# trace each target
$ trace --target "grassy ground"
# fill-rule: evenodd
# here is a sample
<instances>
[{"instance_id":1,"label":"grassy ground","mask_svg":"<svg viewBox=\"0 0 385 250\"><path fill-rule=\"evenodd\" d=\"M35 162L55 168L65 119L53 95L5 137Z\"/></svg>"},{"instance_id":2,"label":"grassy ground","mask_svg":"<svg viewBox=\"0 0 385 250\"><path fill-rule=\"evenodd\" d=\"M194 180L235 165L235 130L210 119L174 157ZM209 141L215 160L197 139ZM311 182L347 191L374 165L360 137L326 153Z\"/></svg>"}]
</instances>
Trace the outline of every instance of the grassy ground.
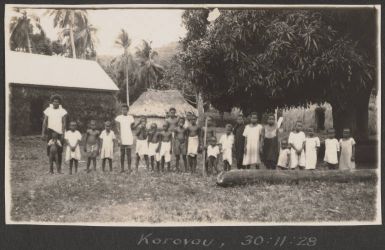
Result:
<instances>
[{"instance_id":1,"label":"grassy ground","mask_svg":"<svg viewBox=\"0 0 385 250\"><path fill-rule=\"evenodd\" d=\"M160 174L147 172L143 165L136 174L119 174L118 153L115 154L114 171L102 173L99 160L97 172L85 173L85 162L80 163L79 174L68 176L68 165L63 166L64 174L48 175L48 160L45 154L45 143L36 137L18 137L11 140L11 175L12 199L11 218L16 221L77 222L142 222L147 223L178 222L275 222L373 220L376 213L374 204L376 196L375 185L369 182L349 183L340 183L304 182L297 185L260 183L256 185L230 188L216 187L215 177L203 177L199 174L180 174L172 173Z\"/></svg>"}]
</instances>

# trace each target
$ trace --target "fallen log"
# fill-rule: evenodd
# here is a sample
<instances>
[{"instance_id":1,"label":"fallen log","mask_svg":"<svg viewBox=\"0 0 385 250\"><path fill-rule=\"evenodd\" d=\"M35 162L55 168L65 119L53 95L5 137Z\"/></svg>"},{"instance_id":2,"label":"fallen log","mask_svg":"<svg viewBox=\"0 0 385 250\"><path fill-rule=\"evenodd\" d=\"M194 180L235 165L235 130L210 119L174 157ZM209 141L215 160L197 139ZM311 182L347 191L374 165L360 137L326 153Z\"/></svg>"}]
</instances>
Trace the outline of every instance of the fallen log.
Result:
<instances>
[{"instance_id":1,"label":"fallen log","mask_svg":"<svg viewBox=\"0 0 385 250\"><path fill-rule=\"evenodd\" d=\"M225 187L239 185L246 185L266 182L267 183L297 183L305 181L337 182L341 183L352 182L377 182L377 171L374 169L362 169L360 170L289 170L285 171L273 170L232 170L228 172L221 172L217 177L217 185Z\"/></svg>"}]
</instances>

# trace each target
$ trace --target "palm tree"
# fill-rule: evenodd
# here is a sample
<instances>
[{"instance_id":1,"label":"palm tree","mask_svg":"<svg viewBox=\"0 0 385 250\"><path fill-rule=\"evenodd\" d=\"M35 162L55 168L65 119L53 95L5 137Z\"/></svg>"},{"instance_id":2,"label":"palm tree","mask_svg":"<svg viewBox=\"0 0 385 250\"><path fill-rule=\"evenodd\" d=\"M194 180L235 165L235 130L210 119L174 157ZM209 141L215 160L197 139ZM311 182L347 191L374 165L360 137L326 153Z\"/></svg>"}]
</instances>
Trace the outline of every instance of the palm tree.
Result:
<instances>
[{"instance_id":1,"label":"palm tree","mask_svg":"<svg viewBox=\"0 0 385 250\"><path fill-rule=\"evenodd\" d=\"M129 53L129 49L131 45L131 40L126 30L122 29L117 38L115 41L115 44L123 49L123 54L115 58L111 61L111 66L117 74L123 71L124 73L125 80L126 84L126 100L128 106L129 104L129 79L130 79L129 75L130 71L134 72L136 67L132 56L130 52Z\"/></svg>"},{"instance_id":2,"label":"palm tree","mask_svg":"<svg viewBox=\"0 0 385 250\"><path fill-rule=\"evenodd\" d=\"M136 55L139 62L139 66L138 77L139 82L147 88L155 88L164 73L164 68L160 65L155 62L155 59L158 54L157 52L152 50L151 43L143 40L143 45L141 49L137 47Z\"/></svg>"},{"instance_id":3,"label":"palm tree","mask_svg":"<svg viewBox=\"0 0 385 250\"><path fill-rule=\"evenodd\" d=\"M95 34L97 30L93 25L86 23L85 22L84 27L76 27L74 34L74 39L76 51L76 55L80 58L86 58L90 53L94 53L95 51L95 45L97 41Z\"/></svg>"},{"instance_id":4,"label":"palm tree","mask_svg":"<svg viewBox=\"0 0 385 250\"><path fill-rule=\"evenodd\" d=\"M70 41L70 46L72 53L72 57L76 59L76 51L74 34L76 27L85 27L88 23L88 14L86 10L63 9L54 9L48 11L47 14L54 17L54 28L58 27L63 29L64 34L68 33Z\"/></svg>"},{"instance_id":5,"label":"palm tree","mask_svg":"<svg viewBox=\"0 0 385 250\"><path fill-rule=\"evenodd\" d=\"M16 15L11 18L10 25L10 46L11 50L21 50L29 52L27 53L32 53L32 47L31 36L33 33L34 23L36 28L40 29L40 32L42 32L42 29L39 23L39 19L36 15L29 14L24 10L16 8L14 10Z\"/></svg>"}]
</instances>

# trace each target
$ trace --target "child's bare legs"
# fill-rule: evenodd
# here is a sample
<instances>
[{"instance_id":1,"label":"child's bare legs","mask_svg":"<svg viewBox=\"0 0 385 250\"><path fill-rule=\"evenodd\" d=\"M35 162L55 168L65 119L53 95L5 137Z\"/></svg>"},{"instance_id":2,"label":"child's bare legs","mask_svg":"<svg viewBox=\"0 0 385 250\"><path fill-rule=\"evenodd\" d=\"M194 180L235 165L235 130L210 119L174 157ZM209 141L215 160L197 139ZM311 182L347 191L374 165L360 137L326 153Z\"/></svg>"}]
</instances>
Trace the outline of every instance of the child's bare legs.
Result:
<instances>
[{"instance_id":1,"label":"child's bare legs","mask_svg":"<svg viewBox=\"0 0 385 250\"><path fill-rule=\"evenodd\" d=\"M69 168L70 166L69 173L71 176L72 174L72 170L74 163L74 159L70 159L70 163Z\"/></svg>"},{"instance_id":2,"label":"child's bare legs","mask_svg":"<svg viewBox=\"0 0 385 250\"><path fill-rule=\"evenodd\" d=\"M191 173L193 173L193 172L194 168L193 170L194 162L194 157L190 155L188 157L188 161Z\"/></svg>"},{"instance_id":3,"label":"child's bare legs","mask_svg":"<svg viewBox=\"0 0 385 250\"><path fill-rule=\"evenodd\" d=\"M148 155L144 155L145 162L147 171L149 171L149 162Z\"/></svg>"},{"instance_id":4,"label":"child's bare legs","mask_svg":"<svg viewBox=\"0 0 385 250\"><path fill-rule=\"evenodd\" d=\"M180 170L179 165L180 158L180 155L175 155L176 159L175 166L177 172L181 171Z\"/></svg>"},{"instance_id":5,"label":"child's bare legs","mask_svg":"<svg viewBox=\"0 0 385 250\"><path fill-rule=\"evenodd\" d=\"M187 157L186 155L182 155L182 157L184 165L185 172L189 171L188 170Z\"/></svg>"},{"instance_id":6,"label":"child's bare legs","mask_svg":"<svg viewBox=\"0 0 385 250\"><path fill-rule=\"evenodd\" d=\"M86 171L89 172L90 172L90 171L91 157L87 157L87 167Z\"/></svg>"},{"instance_id":7,"label":"child's bare legs","mask_svg":"<svg viewBox=\"0 0 385 250\"><path fill-rule=\"evenodd\" d=\"M154 156L150 156L151 166L151 170L154 171Z\"/></svg>"},{"instance_id":8,"label":"child's bare legs","mask_svg":"<svg viewBox=\"0 0 385 250\"><path fill-rule=\"evenodd\" d=\"M136 155L136 164L135 162L136 166L136 171L138 171L138 169L140 161L140 157L138 153Z\"/></svg>"},{"instance_id":9,"label":"child's bare legs","mask_svg":"<svg viewBox=\"0 0 385 250\"><path fill-rule=\"evenodd\" d=\"M105 172L105 168L106 158L103 158L102 161L102 171Z\"/></svg>"},{"instance_id":10,"label":"child's bare legs","mask_svg":"<svg viewBox=\"0 0 385 250\"><path fill-rule=\"evenodd\" d=\"M92 157L92 159L94 171L96 171L96 157Z\"/></svg>"},{"instance_id":11,"label":"child's bare legs","mask_svg":"<svg viewBox=\"0 0 385 250\"><path fill-rule=\"evenodd\" d=\"M74 161L75 173L77 173L78 169L78 160L74 159Z\"/></svg>"},{"instance_id":12,"label":"child's bare legs","mask_svg":"<svg viewBox=\"0 0 385 250\"><path fill-rule=\"evenodd\" d=\"M224 171L230 171L231 170L231 166L227 160L224 160ZM217 172L218 172L218 171L216 168Z\"/></svg>"},{"instance_id":13,"label":"child's bare legs","mask_svg":"<svg viewBox=\"0 0 385 250\"><path fill-rule=\"evenodd\" d=\"M126 150L127 158L128 170L129 172L133 171L131 169L131 148L129 147L128 146Z\"/></svg>"},{"instance_id":14,"label":"child's bare legs","mask_svg":"<svg viewBox=\"0 0 385 250\"><path fill-rule=\"evenodd\" d=\"M125 146L121 146L120 148L120 152L121 168L121 172L124 172L124 164L126 151L126 147Z\"/></svg>"},{"instance_id":15,"label":"child's bare legs","mask_svg":"<svg viewBox=\"0 0 385 250\"><path fill-rule=\"evenodd\" d=\"M110 158L108 158L109 168L110 172L112 172L112 159Z\"/></svg>"},{"instance_id":16,"label":"child's bare legs","mask_svg":"<svg viewBox=\"0 0 385 250\"><path fill-rule=\"evenodd\" d=\"M160 161L156 161L156 164L157 172L160 172Z\"/></svg>"}]
</instances>

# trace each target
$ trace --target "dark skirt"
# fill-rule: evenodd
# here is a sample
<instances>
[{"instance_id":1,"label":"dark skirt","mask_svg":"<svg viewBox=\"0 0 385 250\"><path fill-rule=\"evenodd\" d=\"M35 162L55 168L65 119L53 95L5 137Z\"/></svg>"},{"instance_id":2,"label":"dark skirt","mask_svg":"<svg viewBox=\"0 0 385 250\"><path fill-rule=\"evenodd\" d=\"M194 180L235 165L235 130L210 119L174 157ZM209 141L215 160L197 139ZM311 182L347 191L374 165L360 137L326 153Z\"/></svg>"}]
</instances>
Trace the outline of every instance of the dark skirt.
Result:
<instances>
[{"instance_id":1,"label":"dark skirt","mask_svg":"<svg viewBox=\"0 0 385 250\"><path fill-rule=\"evenodd\" d=\"M263 157L262 157L264 162L274 163L276 164L278 159L279 153L279 145L277 136L272 138L264 138L263 149Z\"/></svg>"}]
</instances>

